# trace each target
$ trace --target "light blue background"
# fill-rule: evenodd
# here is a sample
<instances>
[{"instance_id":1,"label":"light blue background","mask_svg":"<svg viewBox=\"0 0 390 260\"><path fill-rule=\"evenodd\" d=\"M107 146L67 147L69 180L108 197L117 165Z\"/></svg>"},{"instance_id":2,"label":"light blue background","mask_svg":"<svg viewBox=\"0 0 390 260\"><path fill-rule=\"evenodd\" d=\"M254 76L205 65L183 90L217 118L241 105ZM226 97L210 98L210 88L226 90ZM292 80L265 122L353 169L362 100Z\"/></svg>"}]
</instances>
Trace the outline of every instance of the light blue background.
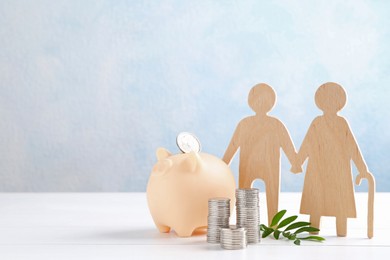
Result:
<instances>
[{"instance_id":1,"label":"light blue background","mask_svg":"<svg viewBox=\"0 0 390 260\"><path fill-rule=\"evenodd\" d=\"M75 0L57 1L10 1L0 2L0 191L144 191L150 171L155 161L155 148L162 146L176 153L175 137L180 131L194 132L202 142L204 152L222 156L238 121L245 116L252 114L246 102L249 89L258 82L265 82L273 86L278 95L278 102L271 114L281 119L288 128L295 143L299 147L310 123L315 116L320 114L314 103L314 93L319 85L328 81L338 82L348 91L349 103L342 113L349 121L369 168L376 177L378 191L390 191L389 133L390 63L390 1L384 1L192 1L81 1ZM293 175L288 171L290 166L284 156L282 162L282 191L301 191L304 175ZM232 166L237 178L237 157Z\"/></svg>"}]
</instances>

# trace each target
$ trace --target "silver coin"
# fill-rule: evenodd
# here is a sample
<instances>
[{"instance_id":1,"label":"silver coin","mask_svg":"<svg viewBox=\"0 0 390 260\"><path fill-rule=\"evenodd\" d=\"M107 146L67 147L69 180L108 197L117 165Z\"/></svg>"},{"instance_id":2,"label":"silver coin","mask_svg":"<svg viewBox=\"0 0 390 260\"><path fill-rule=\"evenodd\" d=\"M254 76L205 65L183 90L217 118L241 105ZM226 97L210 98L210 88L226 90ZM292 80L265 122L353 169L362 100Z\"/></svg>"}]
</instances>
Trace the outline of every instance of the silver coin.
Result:
<instances>
[{"instance_id":1,"label":"silver coin","mask_svg":"<svg viewBox=\"0 0 390 260\"><path fill-rule=\"evenodd\" d=\"M237 210L240 212L255 212L259 210L259 207L257 206L249 207L244 204L238 204L240 205L235 205L237 206Z\"/></svg>"},{"instance_id":2,"label":"silver coin","mask_svg":"<svg viewBox=\"0 0 390 260\"><path fill-rule=\"evenodd\" d=\"M241 218L236 222L240 224L242 223L243 224L248 224L246 225L253 224L259 224L259 218L255 218L251 219L247 218L245 219Z\"/></svg>"},{"instance_id":3,"label":"silver coin","mask_svg":"<svg viewBox=\"0 0 390 260\"><path fill-rule=\"evenodd\" d=\"M230 198L222 197L212 197L214 198L209 198L209 201L226 202L230 202Z\"/></svg>"},{"instance_id":4,"label":"silver coin","mask_svg":"<svg viewBox=\"0 0 390 260\"><path fill-rule=\"evenodd\" d=\"M220 239L217 239L207 238L207 242L210 243L215 244L219 244L220 243Z\"/></svg>"},{"instance_id":5,"label":"silver coin","mask_svg":"<svg viewBox=\"0 0 390 260\"><path fill-rule=\"evenodd\" d=\"M246 220L250 221L255 220L260 220L259 217L259 215L247 215L249 214L245 215L237 214L237 218L241 219L242 220Z\"/></svg>"},{"instance_id":6,"label":"silver coin","mask_svg":"<svg viewBox=\"0 0 390 260\"><path fill-rule=\"evenodd\" d=\"M230 209L230 208L229 204L225 205L221 205L223 204L219 205L209 205L209 209L212 210L221 210Z\"/></svg>"},{"instance_id":7,"label":"silver coin","mask_svg":"<svg viewBox=\"0 0 390 260\"><path fill-rule=\"evenodd\" d=\"M235 226L231 226L228 228L221 228L221 234L220 239L221 247L224 249L233 250L246 248L246 247L248 243L246 234L247 234L245 229Z\"/></svg>"},{"instance_id":8,"label":"silver coin","mask_svg":"<svg viewBox=\"0 0 390 260\"><path fill-rule=\"evenodd\" d=\"M221 218L215 217L217 218L209 217L208 218L209 225L211 223L227 223L229 222L229 218Z\"/></svg>"},{"instance_id":9,"label":"silver coin","mask_svg":"<svg viewBox=\"0 0 390 260\"><path fill-rule=\"evenodd\" d=\"M221 227L227 227L229 226L229 222L225 222L223 223L209 223L208 227L207 231L208 229L208 232L214 231Z\"/></svg>"},{"instance_id":10,"label":"silver coin","mask_svg":"<svg viewBox=\"0 0 390 260\"><path fill-rule=\"evenodd\" d=\"M217 207L211 206L210 208L209 206L209 211L212 212L228 212L230 211L230 207L229 206L225 206Z\"/></svg>"},{"instance_id":11,"label":"silver coin","mask_svg":"<svg viewBox=\"0 0 390 260\"><path fill-rule=\"evenodd\" d=\"M237 215L236 216L241 218L244 219L257 219L259 218L259 214L255 212L239 212L235 214Z\"/></svg>"},{"instance_id":12,"label":"silver coin","mask_svg":"<svg viewBox=\"0 0 390 260\"><path fill-rule=\"evenodd\" d=\"M177 144L180 150L185 153L189 153L193 151L196 152L200 152L201 148L201 145L197 137L194 135L190 133L186 132L183 132L179 133L176 139Z\"/></svg>"},{"instance_id":13,"label":"silver coin","mask_svg":"<svg viewBox=\"0 0 390 260\"><path fill-rule=\"evenodd\" d=\"M209 211L215 212L222 211L229 211L230 209L230 207L226 205L224 206L209 206Z\"/></svg>"},{"instance_id":14,"label":"silver coin","mask_svg":"<svg viewBox=\"0 0 390 260\"><path fill-rule=\"evenodd\" d=\"M236 204L236 205L245 204L258 206L259 205L259 201L253 198L248 198L244 200L242 199L237 199Z\"/></svg>"},{"instance_id":15,"label":"silver coin","mask_svg":"<svg viewBox=\"0 0 390 260\"><path fill-rule=\"evenodd\" d=\"M259 224L259 219L243 219L239 218L241 219L237 220L237 224L241 226L244 225L248 225L248 226L252 224L255 225L255 224Z\"/></svg>"},{"instance_id":16,"label":"silver coin","mask_svg":"<svg viewBox=\"0 0 390 260\"><path fill-rule=\"evenodd\" d=\"M224 207L210 207L208 208L209 214L210 215L217 213L221 213L228 212L230 213L230 207L226 206Z\"/></svg>"}]
</instances>

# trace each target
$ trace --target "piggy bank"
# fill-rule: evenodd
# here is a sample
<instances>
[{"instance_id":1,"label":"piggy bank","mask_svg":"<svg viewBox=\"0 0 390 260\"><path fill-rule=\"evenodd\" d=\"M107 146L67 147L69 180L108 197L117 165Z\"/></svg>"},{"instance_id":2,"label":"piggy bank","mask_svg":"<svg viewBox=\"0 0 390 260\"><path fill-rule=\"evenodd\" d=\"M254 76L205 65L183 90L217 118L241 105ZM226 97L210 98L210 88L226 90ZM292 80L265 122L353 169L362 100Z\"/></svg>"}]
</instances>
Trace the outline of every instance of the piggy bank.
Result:
<instances>
[{"instance_id":1,"label":"piggy bank","mask_svg":"<svg viewBox=\"0 0 390 260\"><path fill-rule=\"evenodd\" d=\"M196 229L203 229L207 227L208 205L209 198L218 197L225 197L231 199L231 211L233 210L235 201L235 183L233 175L229 167L220 159L210 154L193 152L173 155L163 148L159 148L156 153L158 161L153 168L150 176L147 188L147 199L150 212L155 223L160 232L168 232L172 229L181 237L186 237L191 236Z\"/></svg>"}]
</instances>

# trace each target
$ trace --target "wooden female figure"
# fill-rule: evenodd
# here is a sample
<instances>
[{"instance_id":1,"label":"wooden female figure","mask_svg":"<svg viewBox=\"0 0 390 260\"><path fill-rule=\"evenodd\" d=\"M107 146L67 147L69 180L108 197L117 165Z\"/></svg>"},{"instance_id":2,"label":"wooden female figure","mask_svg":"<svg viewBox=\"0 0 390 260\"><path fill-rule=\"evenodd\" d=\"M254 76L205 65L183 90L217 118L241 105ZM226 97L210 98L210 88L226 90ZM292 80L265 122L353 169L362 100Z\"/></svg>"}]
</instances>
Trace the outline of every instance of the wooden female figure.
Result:
<instances>
[{"instance_id":1,"label":"wooden female figure","mask_svg":"<svg viewBox=\"0 0 390 260\"><path fill-rule=\"evenodd\" d=\"M308 159L307 168L301 202L300 214L310 214L310 221L312 226L319 228L321 216L336 216L336 227L338 236L346 236L347 232L347 218L356 218L356 212L352 174L351 167L351 159L355 164L359 172L357 179L357 183L362 178L373 179L371 174L368 169L346 119L337 114L345 105L347 100L346 93L340 85L332 82L328 82L320 86L316 92L315 97L316 105L323 111L323 115L319 116L313 120L305 137L298 153L296 165L290 170L296 173L301 172L303 162Z\"/></svg>"}]
</instances>

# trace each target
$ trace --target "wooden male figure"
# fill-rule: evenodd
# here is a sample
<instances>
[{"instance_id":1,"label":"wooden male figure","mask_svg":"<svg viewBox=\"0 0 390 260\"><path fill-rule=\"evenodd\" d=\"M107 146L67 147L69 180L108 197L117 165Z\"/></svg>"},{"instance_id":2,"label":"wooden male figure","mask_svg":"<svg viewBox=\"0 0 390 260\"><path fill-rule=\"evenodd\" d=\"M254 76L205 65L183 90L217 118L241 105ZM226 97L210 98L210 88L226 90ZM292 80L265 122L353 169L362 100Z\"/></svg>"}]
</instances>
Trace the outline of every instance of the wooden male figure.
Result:
<instances>
[{"instance_id":1,"label":"wooden male figure","mask_svg":"<svg viewBox=\"0 0 390 260\"><path fill-rule=\"evenodd\" d=\"M276 118L268 115L268 113L274 106L276 102L276 95L274 90L267 84L262 83L254 86L250 91L248 98L248 103L251 108L256 114L245 118L241 120L236 128L229 145L223 157L225 163L229 164L237 151L240 147L239 174L239 188L251 188L253 182L257 179L263 180L265 184L268 213L268 223L270 224L273 217L278 211L278 200L280 189L280 148L282 148L291 163L295 162L296 153L295 148L288 131L282 122Z\"/></svg>"}]
</instances>

